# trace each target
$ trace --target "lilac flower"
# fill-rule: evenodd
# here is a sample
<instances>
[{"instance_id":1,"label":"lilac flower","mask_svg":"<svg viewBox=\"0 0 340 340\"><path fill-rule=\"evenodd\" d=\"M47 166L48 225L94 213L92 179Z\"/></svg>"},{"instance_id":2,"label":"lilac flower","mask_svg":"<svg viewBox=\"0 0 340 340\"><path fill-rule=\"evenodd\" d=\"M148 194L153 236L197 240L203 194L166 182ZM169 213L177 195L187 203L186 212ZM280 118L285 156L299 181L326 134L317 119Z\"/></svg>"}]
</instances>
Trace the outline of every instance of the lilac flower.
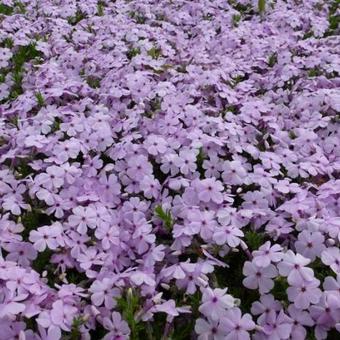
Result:
<instances>
[{"instance_id":1,"label":"lilac flower","mask_svg":"<svg viewBox=\"0 0 340 340\"><path fill-rule=\"evenodd\" d=\"M222 176L224 183L234 185L241 185L246 182L245 181L247 177L247 172L240 161L234 160L236 161L227 161L223 164L222 169L223 171Z\"/></svg>"},{"instance_id":2,"label":"lilac flower","mask_svg":"<svg viewBox=\"0 0 340 340\"><path fill-rule=\"evenodd\" d=\"M25 267L29 266L32 260L36 259L37 255L37 252L34 247L30 243L26 242L22 242L18 243L11 243L5 246L6 251L10 253L6 256L6 260L16 262L24 267Z\"/></svg>"},{"instance_id":3,"label":"lilac flower","mask_svg":"<svg viewBox=\"0 0 340 340\"><path fill-rule=\"evenodd\" d=\"M105 317L103 320L103 325L108 331L109 329L109 333L107 333L103 339L107 340L114 339L128 339L130 334L130 330L126 321L122 320L122 319L121 315L117 312L112 312L111 317Z\"/></svg>"},{"instance_id":4,"label":"lilac flower","mask_svg":"<svg viewBox=\"0 0 340 340\"><path fill-rule=\"evenodd\" d=\"M330 267L335 273L339 274L340 272L340 252L339 248L335 247L332 247L328 248L321 253L321 258L322 262Z\"/></svg>"},{"instance_id":5,"label":"lilac flower","mask_svg":"<svg viewBox=\"0 0 340 340\"><path fill-rule=\"evenodd\" d=\"M227 289L221 289L217 288L213 290L210 287L203 289L202 303L199 309L201 313L215 321L219 320L220 318L224 316L225 310L234 307L234 298L230 295L226 293Z\"/></svg>"},{"instance_id":6,"label":"lilac flower","mask_svg":"<svg viewBox=\"0 0 340 340\"><path fill-rule=\"evenodd\" d=\"M287 292L289 301L294 302L295 307L301 309L307 309L310 304L314 304L318 303L321 297L322 293L318 287L321 281L314 279L306 283L302 283L298 282L297 285L293 285L287 289Z\"/></svg>"},{"instance_id":7,"label":"lilac flower","mask_svg":"<svg viewBox=\"0 0 340 340\"><path fill-rule=\"evenodd\" d=\"M207 202L211 201L216 203L219 204L223 202L223 194L220 192L223 191L223 186L221 182L216 180L215 178L208 178L203 180L197 185L198 187L198 197L201 201L206 202Z\"/></svg>"},{"instance_id":8,"label":"lilac flower","mask_svg":"<svg viewBox=\"0 0 340 340\"><path fill-rule=\"evenodd\" d=\"M243 237L244 233L240 229L230 226L225 226L227 227L222 227L215 230L213 237L214 241L219 245L222 245L226 243L231 247L236 247L240 244L241 240L239 237Z\"/></svg>"},{"instance_id":9,"label":"lilac flower","mask_svg":"<svg viewBox=\"0 0 340 340\"><path fill-rule=\"evenodd\" d=\"M52 226L44 226L30 232L29 240L33 243L34 248L40 252L44 251L47 247L50 249L54 250L58 248L58 246L63 245L62 234L63 229L61 224L59 222L55 222Z\"/></svg>"},{"instance_id":10,"label":"lilac flower","mask_svg":"<svg viewBox=\"0 0 340 340\"><path fill-rule=\"evenodd\" d=\"M261 295L260 300L261 301L256 301L252 304L251 309L251 313L254 315L260 315L258 319L258 323L261 324L265 324L267 320L267 319L272 312L277 312L281 310L282 306L280 302L275 300L273 296L274 295L268 294L266 295Z\"/></svg>"},{"instance_id":11,"label":"lilac flower","mask_svg":"<svg viewBox=\"0 0 340 340\"><path fill-rule=\"evenodd\" d=\"M141 182L140 185L140 187L143 192L144 196L150 199L152 198L156 198L158 196L160 189L160 185L159 181L151 177L144 177Z\"/></svg>"},{"instance_id":12,"label":"lilac flower","mask_svg":"<svg viewBox=\"0 0 340 340\"><path fill-rule=\"evenodd\" d=\"M299 254L295 254L290 250L284 254L283 261L278 264L279 273L284 276L288 276L288 283L295 282L311 281L313 278L313 270L304 266L308 265L311 261Z\"/></svg>"},{"instance_id":13,"label":"lilac flower","mask_svg":"<svg viewBox=\"0 0 340 340\"><path fill-rule=\"evenodd\" d=\"M181 150L178 157L175 160L175 164L180 170L180 171L183 175L187 175L192 172L196 171L196 154L190 150Z\"/></svg>"},{"instance_id":14,"label":"lilac flower","mask_svg":"<svg viewBox=\"0 0 340 340\"><path fill-rule=\"evenodd\" d=\"M158 154L163 154L166 152L167 148L167 144L164 138L160 136L152 135L150 136L148 136L144 144L149 154L155 156Z\"/></svg>"},{"instance_id":15,"label":"lilac flower","mask_svg":"<svg viewBox=\"0 0 340 340\"><path fill-rule=\"evenodd\" d=\"M274 283L272 278L276 277L277 273L275 266L271 264L266 267L258 267L254 264L252 262L246 261L243 268L243 274L247 277L243 281L244 286L250 289L259 289L261 294L267 293L274 287Z\"/></svg>"},{"instance_id":16,"label":"lilac flower","mask_svg":"<svg viewBox=\"0 0 340 340\"><path fill-rule=\"evenodd\" d=\"M70 215L69 219L69 223L72 227L76 227L76 229L80 234L84 234L87 232L87 228L94 228L96 225L96 220L95 218L96 214L94 210L90 207L85 207L79 206L72 209L73 215Z\"/></svg>"},{"instance_id":17,"label":"lilac flower","mask_svg":"<svg viewBox=\"0 0 340 340\"><path fill-rule=\"evenodd\" d=\"M275 262L279 262L282 258L282 247L276 244L275 243L272 247L269 241L268 241L262 245L259 249L259 250L253 252L254 259L253 260L254 264L258 266L259 267L267 267L272 262L277 263Z\"/></svg>"},{"instance_id":18,"label":"lilac flower","mask_svg":"<svg viewBox=\"0 0 340 340\"><path fill-rule=\"evenodd\" d=\"M233 308L226 311L225 316L221 320L221 324L226 332L227 334L226 339L230 340L233 339L250 339L248 331L255 329L255 324L252 320L251 315L247 314L242 315L239 308Z\"/></svg>"},{"instance_id":19,"label":"lilac flower","mask_svg":"<svg viewBox=\"0 0 340 340\"><path fill-rule=\"evenodd\" d=\"M198 335L198 339L201 340L211 339L214 340L221 340L226 338L227 332L222 324L217 321L210 320L209 318L207 322L205 319L200 318L196 320L195 329L195 331Z\"/></svg>"},{"instance_id":20,"label":"lilac flower","mask_svg":"<svg viewBox=\"0 0 340 340\"><path fill-rule=\"evenodd\" d=\"M296 250L302 255L312 260L313 261L314 260L316 256L320 256L321 252L325 249L324 241L325 239L323 235L319 232L313 232L313 233L306 230L304 230L298 235L298 240L295 244Z\"/></svg>"},{"instance_id":21,"label":"lilac flower","mask_svg":"<svg viewBox=\"0 0 340 340\"><path fill-rule=\"evenodd\" d=\"M298 340L302 340L306 339L307 332L304 326L306 326L310 327L314 325L314 322L308 312L297 309L294 305L290 305L288 308L289 317L293 320L293 325L291 335L292 338Z\"/></svg>"},{"instance_id":22,"label":"lilac flower","mask_svg":"<svg viewBox=\"0 0 340 340\"><path fill-rule=\"evenodd\" d=\"M115 298L119 297L120 295L120 290L117 288L113 288L114 281L108 278L104 278L102 281L98 280L97 280L93 283L89 289L90 292L92 293L91 298L92 303L96 306L101 306L103 303L107 309L112 309L116 304Z\"/></svg>"},{"instance_id":23,"label":"lilac flower","mask_svg":"<svg viewBox=\"0 0 340 340\"><path fill-rule=\"evenodd\" d=\"M273 312L269 314L267 323L263 326L264 332L267 335L268 339L287 339L290 337L292 330L293 324L292 319L285 314L281 311L277 314Z\"/></svg>"},{"instance_id":24,"label":"lilac flower","mask_svg":"<svg viewBox=\"0 0 340 340\"><path fill-rule=\"evenodd\" d=\"M72 322L76 312L77 312L77 308L67 304L64 304L63 301L59 300L53 303L51 312L50 317L54 325L56 325L62 329L66 331L69 331L72 324Z\"/></svg>"}]
</instances>

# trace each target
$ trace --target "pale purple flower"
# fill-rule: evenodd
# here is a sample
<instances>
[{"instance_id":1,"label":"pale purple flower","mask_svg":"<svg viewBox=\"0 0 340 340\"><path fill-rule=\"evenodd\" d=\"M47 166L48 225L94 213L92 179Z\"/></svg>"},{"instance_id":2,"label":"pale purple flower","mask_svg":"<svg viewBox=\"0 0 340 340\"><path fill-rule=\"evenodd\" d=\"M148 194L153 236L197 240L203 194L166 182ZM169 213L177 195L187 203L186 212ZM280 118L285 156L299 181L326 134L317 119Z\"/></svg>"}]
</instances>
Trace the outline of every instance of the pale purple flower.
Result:
<instances>
[{"instance_id":1,"label":"pale purple flower","mask_svg":"<svg viewBox=\"0 0 340 340\"><path fill-rule=\"evenodd\" d=\"M212 201L213 202L219 204L223 202L223 196L222 192L223 190L223 186L221 182L216 180L215 178L206 178L198 183L197 186L198 193L198 197L201 201L206 202Z\"/></svg>"},{"instance_id":2,"label":"pale purple flower","mask_svg":"<svg viewBox=\"0 0 340 340\"><path fill-rule=\"evenodd\" d=\"M253 251L253 263L259 267L267 267L271 262L275 263L279 262L282 258L283 255L281 251L282 251L282 247L280 245L276 244L275 243L272 247L270 242L268 241L262 245L257 251Z\"/></svg>"},{"instance_id":3,"label":"pale purple flower","mask_svg":"<svg viewBox=\"0 0 340 340\"><path fill-rule=\"evenodd\" d=\"M161 187L159 181L151 177L149 177L145 176L142 180L140 184L140 188L144 195L146 197L150 199L152 198L156 198L159 194L160 189Z\"/></svg>"},{"instance_id":4,"label":"pale purple flower","mask_svg":"<svg viewBox=\"0 0 340 340\"><path fill-rule=\"evenodd\" d=\"M246 261L243 268L243 274L247 277L243 281L244 286L250 289L258 289L261 294L267 293L274 287L274 283L272 278L276 277L278 273L274 265L270 264L269 266L265 267L257 267L253 262Z\"/></svg>"},{"instance_id":5,"label":"pale purple flower","mask_svg":"<svg viewBox=\"0 0 340 340\"><path fill-rule=\"evenodd\" d=\"M180 171L183 175L187 175L195 171L197 166L196 165L196 155L193 151L189 150L181 150L178 157L175 160L175 164L180 170Z\"/></svg>"},{"instance_id":6,"label":"pale purple flower","mask_svg":"<svg viewBox=\"0 0 340 340\"><path fill-rule=\"evenodd\" d=\"M249 340L250 336L248 332L254 329L255 325L250 314L246 314L242 315L239 308L234 307L233 309L227 310L224 316L221 320L221 324L226 332L227 334L225 338L227 340Z\"/></svg>"},{"instance_id":7,"label":"pale purple flower","mask_svg":"<svg viewBox=\"0 0 340 340\"><path fill-rule=\"evenodd\" d=\"M289 317L281 310L277 315L275 312L271 312L268 316L268 320L267 320L266 324L263 325L264 333L265 333L267 337L265 338L272 340L287 339L290 337L292 330L293 324L293 320Z\"/></svg>"},{"instance_id":8,"label":"pale purple flower","mask_svg":"<svg viewBox=\"0 0 340 340\"><path fill-rule=\"evenodd\" d=\"M222 176L223 180L225 184L238 185L242 185L246 180L247 176L247 172L240 161L236 160L234 161L227 161L223 163L222 168L223 171Z\"/></svg>"},{"instance_id":9,"label":"pale purple flower","mask_svg":"<svg viewBox=\"0 0 340 340\"><path fill-rule=\"evenodd\" d=\"M298 239L295 243L295 247L298 253L312 260L312 261L317 257L315 256L320 256L321 253L325 248L324 242L325 240L324 236L319 232L312 232L305 230L304 230L299 234Z\"/></svg>"},{"instance_id":10,"label":"pale purple flower","mask_svg":"<svg viewBox=\"0 0 340 340\"><path fill-rule=\"evenodd\" d=\"M61 245L63 245L62 234L62 230L63 232L62 226L59 222L55 222L55 223L49 226L44 226L30 232L29 240L32 242L35 249L40 252L45 251L46 247L52 250L56 249Z\"/></svg>"},{"instance_id":11,"label":"pale purple flower","mask_svg":"<svg viewBox=\"0 0 340 340\"><path fill-rule=\"evenodd\" d=\"M309 264L311 261L299 254L294 254L294 251L289 250L284 254L282 262L281 261L278 265L280 275L287 276L288 283L295 282L295 284L298 282L310 281L314 278L314 274L312 269L304 266Z\"/></svg>"},{"instance_id":12,"label":"pale purple flower","mask_svg":"<svg viewBox=\"0 0 340 340\"><path fill-rule=\"evenodd\" d=\"M106 308L111 309L116 306L116 300L114 299L120 296L120 292L119 288L115 288L114 285L114 280L107 278L102 279L104 280L98 280L94 281L89 289L90 292L92 293L91 298L92 303L96 306L100 306L104 304Z\"/></svg>"},{"instance_id":13,"label":"pale purple flower","mask_svg":"<svg viewBox=\"0 0 340 340\"><path fill-rule=\"evenodd\" d=\"M289 301L293 302L296 308L302 309L306 309L311 305L309 304L314 304L318 303L321 297L322 293L319 288L320 281L316 279L303 283L297 282L297 285L293 285L287 288L287 293Z\"/></svg>"},{"instance_id":14,"label":"pale purple flower","mask_svg":"<svg viewBox=\"0 0 340 340\"><path fill-rule=\"evenodd\" d=\"M330 267L335 273L339 274L340 272L340 251L338 247L332 247L328 248L321 253L321 259L324 264L330 266Z\"/></svg>"},{"instance_id":15,"label":"pale purple flower","mask_svg":"<svg viewBox=\"0 0 340 340\"><path fill-rule=\"evenodd\" d=\"M51 320L53 323L62 329L66 331L70 331L74 317L77 312L77 308L67 304L60 300L59 300L55 302L54 302L52 306L51 315L50 313Z\"/></svg>"},{"instance_id":16,"label":"pale purple flower","mask_svg":"<svg viewBox=\"0 0 340 340\"><path fill-rule=\"evenodd\" d=\"M88 228L95 228L96 224L96 214L95 210L91 207L86 207L78 206L72 209L73 214L69 216L68 223L73 227L81 234L85 234L86 233Z\"/></svg>"},{"instance_id":17,"label":"pale purple flower","mask_svg":"<svg viewBox=\"0 0 340 340\"><path fill-rule=\"evenodd\" d=\"M200 318L196 320L195 327L195 331L198 335L198 340L221 340L226 339L227 332L222 324L217 320L216 321L209 319L207 320Z\"/></svg>"},{"instance_id":18,"label":"pale purple flower","mask_svg":"<svg viewBox=\"0 0 340 340\"><path fill-rule=\"evenodd\" d=\"M282 306L280 302L274 299L274 296L270 294L265 294L267 295L261 295L260 300L253 303L251 307L251 313L254 315L260 315L258 319L258 324L262 324L266 323L266 320L268 316L269 316L271 312L277 312L281 310Z\"/></svg>"},{"instance_id":19,"label":"pale purple flower","mask_svg":"<svg viewBox=\"0 0 340 340\"><path fill-rule=\"evenodd\" d=\"M166 152L167 148L167 143L165 139L163 137L154 135L151 135L147 137L144 143L145 148L147 149L148 153L154 156L155 156L159 154L163 154Z\"/></svg>"},{"instance_id":20,"label":"pale purple flower","mask_svg":"<svg viewBox=\"0 0 340 340\"><path fill-rule=\"evenodd\" d=\"M239 229L235 227L231 226L223 226L225 227L216 228L213 237L214 241L219 245L228 244L228 246L232 247L236 247L240 244L241 240L241 239L244 235L244 233Z\"/></svg>"},{"instance_id":21,"label":"pale purple flower","mask_svg":"<svg viewBox=\"0 0 340 340\"><path fill-rule=\"evenodd\" d=\"M14 261L21 265L25 267L29 266L32 260L36 259L37 255L37 251L36 250L32 245L31 243L27 242L20 242L16 243L11 243L5 246L6 251L10 253L6 256L6 260L10 261Z\"/></svg>"},{"instance_id":22,"label":"pale purple flower","mask_svg":"<svg viewBox=\"0 0 340 340\"><path fill-rule=\"evenodd\" d=\"M306 339L307 332L304 326L310 327L314 325L314 322L309 313L300 309L297 309L294 305L290 305L288 308L289 317L293 320L293 324L292 328L291 337L293 339L299 340L303 340Z\"/></svg>"},{"instance_id":23,"label":"pale purple flower","mask_svg":"<svg viewBox=\"0 0 340 340\"><path fill-rule=\"evenodd\" d=\"M116 339L121 339L121 340L125 339L129 339L130 331L127 322L123 320L119 312L112 312L111 317L105 317L103 320L103 325L108 331L109 329L109 333L107 333L103 339L107 340Z\"/></svg>"},{"instance_id":24,"label":"pale purple flower","mask_svg":"<svg viewBox=\"0 0 340 340\"><path fill-rule=\"evenodd\" d=\"M200 305L199 310L201 313L215 321L223 317L226 310L232 308L234 305L234 298L230 295L226 293L228 289L221 289L217 288L213 290L209 287L203 289L202 304Z\"/></svg>"}]
</instances>

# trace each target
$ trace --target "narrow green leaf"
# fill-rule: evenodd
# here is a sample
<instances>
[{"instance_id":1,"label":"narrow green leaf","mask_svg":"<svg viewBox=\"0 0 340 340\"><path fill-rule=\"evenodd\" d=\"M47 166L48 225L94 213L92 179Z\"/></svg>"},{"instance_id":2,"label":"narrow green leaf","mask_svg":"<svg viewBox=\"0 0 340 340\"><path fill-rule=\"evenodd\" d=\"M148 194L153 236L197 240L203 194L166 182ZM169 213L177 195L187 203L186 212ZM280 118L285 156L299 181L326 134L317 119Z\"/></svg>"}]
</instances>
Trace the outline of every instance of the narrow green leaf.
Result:
<instances>
[{"instance_id":1,"label":"narrow green leaf","mask_svg":"<svg viewBox=\"0 0 340 340\"><path fill-rule=\"evenodd\" d=\"M258 9L261 15L262 14L265 12L266 3L266 0L258 0Z\"/></svg>"},{"instance_id":2,"label":"narrow green leaf","mask_svg":"<svg viewBox=\"0 0 340 340\"><path fill-rule=\"evenodd\" d=\"M157 217L161 219L164 224L165 227L169 230L171 230L173 226L173 222L171 214L169 211L164 211L162 207L159 204L155 209L155 214Z\"/></svg>"}]
</instances>

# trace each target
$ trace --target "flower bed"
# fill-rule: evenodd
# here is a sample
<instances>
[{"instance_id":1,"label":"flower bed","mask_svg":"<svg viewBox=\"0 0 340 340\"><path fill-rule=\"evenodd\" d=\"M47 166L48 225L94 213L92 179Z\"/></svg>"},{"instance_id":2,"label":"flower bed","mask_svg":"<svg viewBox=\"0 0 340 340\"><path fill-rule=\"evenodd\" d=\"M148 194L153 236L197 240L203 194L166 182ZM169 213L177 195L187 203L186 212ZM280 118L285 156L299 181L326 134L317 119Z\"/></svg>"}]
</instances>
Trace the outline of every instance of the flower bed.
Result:
<instances>
[{"instance_id":1,"label":"flower bed","mask_svg":"<svg viewBox=\"0 0 340 340\"><path fill-rule=\"evenodd\" d=\"M0 5L0 263L0 339L203 339L337 339L340 326L340 169L339 116L340 107L339 18L338 0L241 0L154 1L92 0L3 0Z\"/></svg>"}]
</instances>

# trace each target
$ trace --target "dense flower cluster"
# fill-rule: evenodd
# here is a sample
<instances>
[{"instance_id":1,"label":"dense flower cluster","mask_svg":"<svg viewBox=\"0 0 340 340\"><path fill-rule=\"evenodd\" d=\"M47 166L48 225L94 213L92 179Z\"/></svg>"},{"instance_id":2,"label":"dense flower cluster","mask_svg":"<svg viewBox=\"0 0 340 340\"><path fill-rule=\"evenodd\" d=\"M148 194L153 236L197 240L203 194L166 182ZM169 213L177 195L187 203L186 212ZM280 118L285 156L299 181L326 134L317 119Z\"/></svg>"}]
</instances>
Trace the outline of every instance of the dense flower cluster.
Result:
<instances>
[{"instance_id":1,"label":"dense flower cluster","mask_svg":"<svg viewBox=\"0 0 340 340\"><path fill-rule=\"evenodd\" d=\"M0 339L168 339L187 339L218 340L335 338L340 326L340 180L336 178L340 170L339 116L340 106L340 41L337 30L339 15L336 0L199 0L195 1L59 0L2 0L0 9Z\"/></svg>"}]
</instances>

